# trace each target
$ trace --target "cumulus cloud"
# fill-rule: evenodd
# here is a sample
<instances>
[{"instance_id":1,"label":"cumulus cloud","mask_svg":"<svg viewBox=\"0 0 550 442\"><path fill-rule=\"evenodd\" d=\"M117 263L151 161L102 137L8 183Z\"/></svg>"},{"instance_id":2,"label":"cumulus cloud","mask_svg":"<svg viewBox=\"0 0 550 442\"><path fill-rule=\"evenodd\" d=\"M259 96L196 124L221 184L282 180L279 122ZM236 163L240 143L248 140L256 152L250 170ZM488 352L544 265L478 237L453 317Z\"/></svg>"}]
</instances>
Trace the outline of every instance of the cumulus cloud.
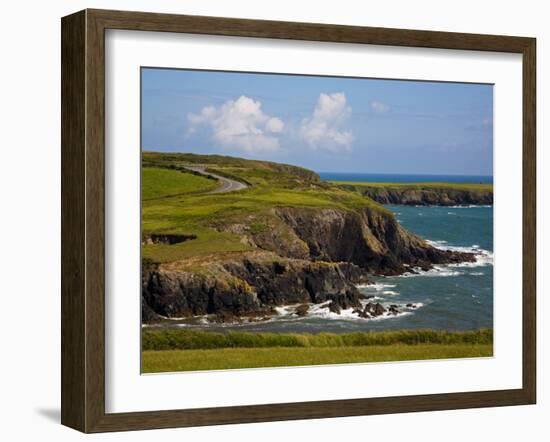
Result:
<instances>
[{"instance_id":1,"label":"cumulus cloud","mask_svg":"<svg viewBox=\"0 0 550 442\"><path fill-rule=\"evenodd\" d=\"M188 134L193 133L198 126L205 125L211 129L213 138L223 146L237 148L250 153L271 152L279 149L279 140L277 135L283 131L285 125L281 119L267 115L261 109L262 103L246 96L242 96L237 99L227 101L218 107L210 106L204 107L198 114L188 113Z\"/></svg>"},{"instance_id":2,"label":"cumulus cloud","mask_svg":"<svg viewBox=\"0 0 550 442\"><path fill-rule=\"evenodd\" d=\"M386 113L390 110L390 106L388 104L378 101L371 101L371 107L375 113Z\"/></svg>"},{"instance_id":3,"label":"cumulus cloud","mask_svg":"<svg viewBox=\"0 0 550 442\"><path fill-rule=\"evenodd\" d=\"M345 151L350 151L353 138L352 130L346 130L345 126L353 110L347 105L347 101L344 93L333 93L331 94L321 93L319 97L312 116L304 119L301 124L300 129L300 135L312 149L322 149L334 152Z\"/></svg>"}]
</instances>

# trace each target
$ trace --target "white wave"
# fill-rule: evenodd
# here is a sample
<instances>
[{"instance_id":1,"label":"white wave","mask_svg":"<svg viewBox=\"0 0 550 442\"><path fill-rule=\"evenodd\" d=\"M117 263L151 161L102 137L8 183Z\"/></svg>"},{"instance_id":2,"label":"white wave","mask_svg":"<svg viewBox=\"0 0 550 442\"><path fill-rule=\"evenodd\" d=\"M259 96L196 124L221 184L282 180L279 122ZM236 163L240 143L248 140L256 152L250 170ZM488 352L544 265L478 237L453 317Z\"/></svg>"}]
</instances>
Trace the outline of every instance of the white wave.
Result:
<instances>
[{"instance_id":1,"label":"white wave","mask_svg":"<svg viewBox=\"0 0 550 442\"><path fill-rule=\"evenodd\" d=\"M374 321L401 317L404 316L414 314L414 311L424 306L422 302L414 302L415 308L411 307L406 307L406 304L400 304L398 308L400 311L396 314L392 314L389 310L379 316L367 318L360 317L358 313L354 313L355 308L343 309L339 313L331 312L328 308L330 301L324 303L311 305L305 318L314 318L330 320ZM280 314L278 318L287 321L299 321L304 317L296 317L293 313L296 305L290 305L275 308ZM372 302L374 298L360 301L363 307L369 302ZM393 303L382 303L386 310Z\"/></svg>"},{"instance_id":2,"label":"white wave","mask_svg":"<svg viewBox=\"0 0 550 442\"><path fill-rule=\"evenodd\" d=\"M401 305L401 308L409 310L417 310L425 306L425 304L421 302L406 302ZM416 307L408 307L406 306L407 304L411 304L415 306Z\"/></svg>"},{"instance_id":3,"label":"white wave","mask_svg":"<svg viewBox=\"0 0 550 442\"><path fill-rule=\"evenodd\" d=\"M465 273L455 270L449 269L450 265L448 266L435 266L431 269L426 271L418 267L413 269L416 273L405 273L397 277L405 278L422 276L437 277L442 277L459 276Z\"/></svg>"},{"instance_id":4,"label":"white wave","mask_svg":"<svg viewBox=\"0 0 550 442\"><path fill-rule=\"evenodd\" d=\"M427 243L432 246L437 248L441 248L445 246L448 242L444 240L426 240Z\"/></svg>"},{"instance_id":5,"label":"white wave","mask_svg":"<svg viewBox=\"0 0 550 442\"><path fill-rule=\"evenodd\" d=\"M298 305L288 305L284 306L279 306L274 308L274 309L277 313L278 316L288 316L294 313L295 309Z\"/></svg>"},{"instance_id":6,"label":"white wave","mask_svg":"<svg viewBox=\"0 0 550 442\"><path fill-rule=\"evenodd\" d=\"M470 274L470 275L475 276L482 276L485 274L482 272L473 272L471 273Z\"/></svg>"},{"instance_id":7,"label":"white wave","mask_svg":"<svg viewBox=\"0 0 550 442\"><path fill-rule=\"evenodd\" d=\"M447 208L458 209L478 208L490 208L494 206L490 205L475 205L469 204L471 205L462 205L446 206Z\"/></svg>"},{"instance_id":8,"label":"white wave","mask_svg":"<svg viewBox=\"0 0 550 442\"><path fill-rule=\"evenodd\" d=\"M399 292L388 290L384 291L382 291L381 294L385 295L396 296L394 295L399 295Z\"/></svg>"},{"instance_id":9,"label":"white wave","mask_svg":"<svg viewBox=\"0 0 550 442\"><path fill-rule=\"evenodd\" d=\"M397 286L394 284L390 284L378 282L377 283L371 284L367 286L366 287L370 289L373 289L377 291L382 291L386 289L396 288L395 287Z\"/></svg>"},{"instance_id":10,"label":"white wave","mask_svg":"<svg viewBox=\"0 0 550 442\"><path fill-rule=\"evenodd\" d=\"M388 319L392 319L411 315L414 313L410 311L401 311L400 313L394 314L387 312L379 316L367 319L369 320L367 321L378 321Z\"/></svg>"},{"instance_id":11,"label":"white wave","mask_svg":"<svg viewBox=\"0 0 550 442\"><path fill-rule=\"evenodd\" d=\"M475 254L476 262L466 262L454 264L448 264L447 267L479 267L493 265L494 257L493 252L482 248L477 244L470 246L448 246L446 241L442 241L426 240L427 243L438 249L452 251L470 253Z\"/></svg>"}]
</instances>

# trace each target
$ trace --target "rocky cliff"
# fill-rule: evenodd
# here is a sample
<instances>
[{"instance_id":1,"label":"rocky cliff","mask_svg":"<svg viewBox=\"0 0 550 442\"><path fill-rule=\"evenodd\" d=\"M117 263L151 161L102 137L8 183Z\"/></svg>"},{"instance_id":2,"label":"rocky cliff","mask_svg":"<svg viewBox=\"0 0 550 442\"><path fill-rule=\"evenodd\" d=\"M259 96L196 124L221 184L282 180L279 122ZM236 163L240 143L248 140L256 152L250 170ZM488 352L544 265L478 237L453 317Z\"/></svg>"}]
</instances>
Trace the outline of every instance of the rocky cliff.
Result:
<instances>
[{"instance_id":1,"label":"rocky cliff","mask_svg":"<svg viewBox=\"0 0 550 442\"><path fill-rule=\"evenodd\" d=\"M241 317L259 317L273 314L273 307L292 304L332 302L332 309L359 307L360 294L354 284L367 282L367 273L386 274L399 274L419 267L426 270L436 264L474 261L474 255L436 249L417 236L403 229L391 214L379 209L365 209L354 211L323 208L276 208L263 215L236 222L225 221L217 225L217 229L237 234L254 249L250 252L241 252L187 259L182 261L144 267L142 277L143 321L153 321L161 317L185 317L210 314L213 320L226 321Z\"/></svg>"},{"instance_id":2,"label":"rocky cliff","mask_svg":"<svg viewBox=\"0 0 550 442\"><path fill-rule=\"evenodd\" d=\"M381 204L426 205L451 206L458 205L493 205L493 190L477 190L448 188L444 187L440 188L435 187L425 188L387 188L377 187L364 187L359 190L366 196Z\"/></svg>"},{"instance_id":3,"label":"rocky cliff","mask_svg":"<svg viewBox=\"0 0 550 442\"><path fill-rule=\"evenodd\" d=\"M200 261L148 267L144 269L142 276L143 321L152 321L161 317L185 317L203 315L212 315L211 320L223 322L241 317L259 317L274 314L273 307L292 304L317 303L332 301L341 308L359 307L360 294L353 283L366 283L365 274L359 267L349 263L314 262L296 259L286 259L269 252L250 252L217 256L203 257Z\"/></svg>"}]
</instances>

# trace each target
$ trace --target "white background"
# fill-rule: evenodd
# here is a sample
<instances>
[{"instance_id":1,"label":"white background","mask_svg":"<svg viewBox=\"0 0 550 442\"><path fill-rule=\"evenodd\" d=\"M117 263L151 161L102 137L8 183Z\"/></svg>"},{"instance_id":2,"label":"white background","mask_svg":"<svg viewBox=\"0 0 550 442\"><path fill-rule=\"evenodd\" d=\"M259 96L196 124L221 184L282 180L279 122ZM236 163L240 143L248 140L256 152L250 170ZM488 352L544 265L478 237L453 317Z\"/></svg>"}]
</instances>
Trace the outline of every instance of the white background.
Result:
<instances>
[{"instance_id":1,"label":"white background","mask_svg":"<svg viewBox=\"0 0 550 442\"><path fill-rule=\"evenodd\" d=\"M425 1L363 2L341 0L337 2L278 1L274 2L188 0L184 2L166 1L67 1L31 2L23 0L4 7L2 17L2 59L0 104L2 112L2 157L0 174L2 251L0 265L2 281L2 357L0 382L2 423L0 434L7 440L22 440L30 437L57 440L77 440L85 437L59 425L59 392L60 226L60 67L60 40L59 17L85 7L121 9L364 25L534 36L538 37L538 99L539 227L549 223L550 207L544 189L549 187L550 181L542 172L550 167L550 157L544 146L550 142L550 131L542 123L550 119L550 87L542 80L550 77L550 30L547 26L548 11L543 10L545 2L464 1L458 2ZM550 389L545 375L549 370L548 320L539 313L539 404L535 406L425 413L173 430L91 436L101 440L182 440L259 440L266 441L305 437L319 441L355 437L389 440L455 441L474 440L546 440L549 432L542 418L550 413ZM542 270L549 265L549 233L541 228L539 232L539 312L548 311L550 304L544 295L550 291L548 276Z\"/></svg>"},{"instance_id":2,"label":"white background","mask_svg":"<svg viewBox=\"0 0 550 442\"><path fill-rule=\"evenodd\" d=\"M106 46L106 198L106 345L106 412L120 412L307 401L521 388L522 275L521 271L522 249L521 149L522 135L522 56L507 54L334 44L186 35L121 31L108 31ZM486 358L414 362L239 370L140 376L140 336L135 327L140 323L140 154L140 107L139 103L140 69L142 65L273 72L312 73L327 75L342 75L494 83L495 197L495 304L495 358ZM325 382L336 378L339 382Z\"/></svg>"}]
</instances>

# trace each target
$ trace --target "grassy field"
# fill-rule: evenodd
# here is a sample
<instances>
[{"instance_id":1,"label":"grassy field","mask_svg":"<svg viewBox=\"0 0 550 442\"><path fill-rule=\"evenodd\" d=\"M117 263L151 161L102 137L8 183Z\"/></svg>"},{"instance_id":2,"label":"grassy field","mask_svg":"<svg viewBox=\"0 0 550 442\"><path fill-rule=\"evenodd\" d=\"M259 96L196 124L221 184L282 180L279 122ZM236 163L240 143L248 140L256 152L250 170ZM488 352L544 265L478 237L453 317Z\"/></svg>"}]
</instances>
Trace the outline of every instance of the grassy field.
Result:
<instances>
[{"instance_id":1,"label":"grassy field","mask_svg":"<svg viewBox=\"0 0 550 442\"><path fill-rule=\"evenodd\" d=\"M294 166L260 161L254 161L228 157L185 154L167 154L144 152L142 172L142 234L171 234L196 235L197 239L176 244L145 244L142 250L144 259L150 262L167 262L216 253L247 251L251 248L242 242L240 235L219 231L219 223L238 223L245 220L248 225L258 229L269 227L249 218L269 218L271 209L278 207L332 208L350 210L358 210L369 206L388 216L392 216L387 210L370 199L353 192L322 182L315 173ZM250 184L248 188L240 191L221 194L208 193L219 185L216 181L185 172L182 167L191 164L199 164L208 170Z\"/></svg>"},{"instance_id":2,"label":"grassy field","mask_svg":"<svg viewBox=\"0 0 550 442\"><path fill-rule=\"evenodd\" d=\"M366 188L364 187L406 190L410 189L419 190L429 190L446 189L472 191L493 191L493 184L467 183L428 182L410 183L380 182L364 182L342 181L328 181L334 185L343 187Z\"/></svg>"},{"instance_id":3,"label":"grassy field","mask_svg":"<svg viewBox=\"0 0 550 442\"><path fill-rule=\"evenodd\" d=\"M183 173L179 171L152 167L142 168L142 200L145 201L179 195L187 195L200 192L207 192L217 188L217 181L209 179L189 173Z\"/></svg>"},{"instance_id":4,"label":"grassy field","mask_svg":"<svg viewBox=\"0 0 550 442\"><path fill-rule=\"evenodd\" d=\"M226 348L210 350L183 350L143 351L142 356L142 372L147 373L248 368L315 365L397 361L439 359L474 357L490 357L493 353L493 344L420 344L416 345L394 344L385 346L347 347L310 347L304 348L294 347L252 348Z\"/></svg>"},{"instance_id":5,"label":"grassy field","mask_svg":"<svg viewBox=\"0 0 550 442\"><path fill-rule=\"evenodd\" d=\"M144 330L142 334L142 370L147 373L160 372L287 366L373 362L492 356L493 333L490 329L462 332L454 332L427 330L413 330L370 332L359 332L343 334L325 333L318 334L276 333L257 333L237 332L221 333L187 330L162 329L160 330Z\"/></svg>"},{"instance_id":6,"label":"grassy field","mask_svg":"<svg viewBox=\"0 0 550 442\"><path fill-rule=\"evenodd\" d=\"M409 330L341 333L343 334L329 333L310 334L306 333L264 333L231 331L226 333L197 330L167 329L143 329L142 334L142 350L151 350L213 349L226 348L258 348L281 347L347 347L370 346L402 344L410 345L427 344L491 344L493 340L493 333L491 329L484 329L460 332L428 330Z\"/></svg>"}]
</instances>

